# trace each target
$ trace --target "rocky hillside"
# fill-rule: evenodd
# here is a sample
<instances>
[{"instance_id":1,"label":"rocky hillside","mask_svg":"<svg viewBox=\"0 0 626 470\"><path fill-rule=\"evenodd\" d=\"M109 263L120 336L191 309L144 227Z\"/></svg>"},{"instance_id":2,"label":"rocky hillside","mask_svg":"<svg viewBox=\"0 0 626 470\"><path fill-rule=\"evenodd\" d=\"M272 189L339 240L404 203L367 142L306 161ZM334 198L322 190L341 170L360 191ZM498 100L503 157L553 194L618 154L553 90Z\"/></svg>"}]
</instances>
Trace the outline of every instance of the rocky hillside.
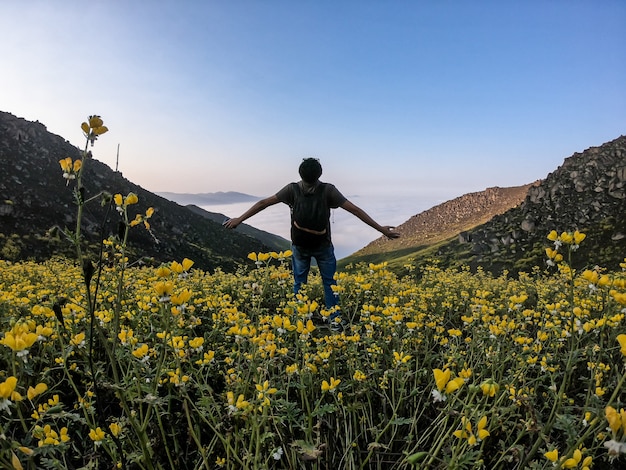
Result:
<instances>
[{"instance_id":1,"label":"rocky hillside","mask_svg":"<svg viewBox=\"0 0 626 470\"><path fill-rule=\"evenodd\" d=\"M479 192L466 194L450 201L443 203L414 216L396 228L403 236L392 243L382 237L376 240L354 254L358 256L395 251L407 248L433 244L449 238L486 222L496 215L501 214L521 203L532 185L506 188L495 187Z\"/></svg>"},{"instance_id":2,"label":"rocky hillside","mask_svg":"<svg viewBox=\"0 0 626 470\"><path fill-rule=\"evenodd\" d=\"M417 215L399 227L404 237L393 241L379 239L342 263L390 261L399 272L406 263L422 264L434 258L444 266L468 265L474 268L480 266L497 274L505 270L513 272L532 270L534 266L545 267L545 248L550 245L545 236L552 230L563 231L578 230L587 234L587 238L576 253L572 263L577 267L597 265L609 269L618 269L626 254L626 137L622 136L612 141L566 158L563 164L541 181L517 188L491 188L483 192L465 195Z\"/></svg>"},{"instance_id":3,"label":"rocky hillside","mask_svg":"<svg viewBox=\"0 0 626 470\"><path fill-rule=\"evenodd\" d=\"M626 135L597 147L593 147L565 159L563 165L550 174L540 183L530 188L526 197L520 206L495 217L487 223L461 234L458 240L440 248L440 255L449 260L464 261L474 266L481 265L493 270L507 269L516 270L526 270L535 265L544 266L545 248L549 244L545 237L551 230L564 231L578 230L587 234L587 238L581 245L572 262L577 267L598 265L610 269L618 269L626 254Z\"/></svg>"},{"instance_id":4,"label":"rocky hillside","mask_svg":"<svg viewBox=\"0 0 626 470\"><path fill-rule=\"evenodd\" d=\"M76 209L71 188L63 178L59 160L67 157L80 158L79 150L61 137L48 132L43 124L22 119L5 112L0 112L0 243L0 258L12 260L27 259L41 260L56 254L73 254L67 241L60 238L54 227L74 229L76 221ZM269 251L270 247L255 238L238 231L228 231L205 214L200 214L141 188L93 157L86 162L84 178L86 200L104 191L113 194L135 192L139 198L139 203L131 208L142 214L149 207L155 207L155 213L151 219L152 230L158 242L140 226L132 228L129 242L135 259L152 259L156 262L181 261L185 256L194 260L197 267L209 270L219 267L230 270L240 263L247 262L247 254L252 251ZM94 254L102 239L118 232L119 215L97 199L87 204L84 216L83 233ZM97 143L94 149L97 154Z\"/></svg>"}]
</instances>

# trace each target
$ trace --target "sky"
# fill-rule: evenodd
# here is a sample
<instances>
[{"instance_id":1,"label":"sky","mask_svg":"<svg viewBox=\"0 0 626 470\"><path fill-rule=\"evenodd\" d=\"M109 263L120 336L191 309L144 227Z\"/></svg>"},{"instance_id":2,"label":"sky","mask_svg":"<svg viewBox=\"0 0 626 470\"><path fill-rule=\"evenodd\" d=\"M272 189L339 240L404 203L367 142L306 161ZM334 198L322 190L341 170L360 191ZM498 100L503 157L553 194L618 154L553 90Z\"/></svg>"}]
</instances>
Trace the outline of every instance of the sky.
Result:
<instances>
[{"instance_id":1,"label":"sky","mask_svg":"<svg viewBox=\"0 0 626 470\"><path fill-rule=\"evenodd\" d=\"M92 148L94 157L115 169L119 146L119 168L126 178L150 191L197 193L233 191L267 197L298 177L297 168L302 157L319 157L324 169L322 180L336 184L342 193L384 224L395 224L440 202L495 186L517 186L544 178L573 154L626 134L626 2L619 0L486 1L284 0L137 0L77 1L3 0L0 4L0 110L46 125L49 130L82 148L85 141L79 126L90 114L99 114L110 129Z\"/></svg>"}]
</instances>

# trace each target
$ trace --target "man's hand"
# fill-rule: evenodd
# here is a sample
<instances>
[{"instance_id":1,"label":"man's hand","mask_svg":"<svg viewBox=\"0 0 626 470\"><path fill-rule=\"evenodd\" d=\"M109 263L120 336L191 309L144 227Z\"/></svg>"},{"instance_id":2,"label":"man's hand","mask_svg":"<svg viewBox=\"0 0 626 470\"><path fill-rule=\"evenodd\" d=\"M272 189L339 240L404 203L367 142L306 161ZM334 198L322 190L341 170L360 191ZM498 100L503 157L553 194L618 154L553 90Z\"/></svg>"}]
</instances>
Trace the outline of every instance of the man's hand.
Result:
<instances>
[{"instance_id":1,"label":"man's hand","mask_svg":"<svg viewBox=\"0 0 626 470\"><path fill-rule=\"evenodd\" d=\"M230 229L235 229L241 222L241 218L232 218L227 220L222 224L225 228Z\"/></svg>"},{"instance_id":2,"label":"man's hand","mask_svg":"<svg viewBox=\"0 0 626 470\"><path fill-rule=\"evenodd\" d=\"M394 231L394 227L392 226L383 226L381 232L383 235L390 239L395 239L400 237L400 233Z\"/></svg>"}]
</instances>

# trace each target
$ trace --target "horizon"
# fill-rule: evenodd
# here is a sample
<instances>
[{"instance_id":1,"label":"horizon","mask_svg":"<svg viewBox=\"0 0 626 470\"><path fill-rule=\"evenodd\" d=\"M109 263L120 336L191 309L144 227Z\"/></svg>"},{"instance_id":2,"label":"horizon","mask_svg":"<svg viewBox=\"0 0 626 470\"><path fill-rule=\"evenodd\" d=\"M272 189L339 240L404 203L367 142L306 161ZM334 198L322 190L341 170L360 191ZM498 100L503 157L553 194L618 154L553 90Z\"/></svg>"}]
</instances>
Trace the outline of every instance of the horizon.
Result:
<instances>
[{"instance_id":1,"label":"horizon","mask_svg":"<svg viewBox=\"0 0 626 470\"><path fill-rule=\"evenodd\" d=\"M94 157L115 169L118 144L120 150L119 169L128 179L153 192L200 193L233 191L265 198L296 178L300 159L309 156L320 158L324 169L323 180L335 184L343 194L374 198L446 200L490 187L515 187L541 179L574 153L600 145L626 132L626 62L619 60L626 40L626 3L612 0L504 3L493 0L425 2L323 1L311 3L270 0L261 3L249 0L213 1L59 2L6 0L0 4L0 24L6 36L0 47L5 73L0 75L0 102L6 112L40 123L80 148L85 144L80 125L91 114L100 114L109 130L92 149ZM381 225L390 224L382 213Z\"/></svg>"}]
</instances>

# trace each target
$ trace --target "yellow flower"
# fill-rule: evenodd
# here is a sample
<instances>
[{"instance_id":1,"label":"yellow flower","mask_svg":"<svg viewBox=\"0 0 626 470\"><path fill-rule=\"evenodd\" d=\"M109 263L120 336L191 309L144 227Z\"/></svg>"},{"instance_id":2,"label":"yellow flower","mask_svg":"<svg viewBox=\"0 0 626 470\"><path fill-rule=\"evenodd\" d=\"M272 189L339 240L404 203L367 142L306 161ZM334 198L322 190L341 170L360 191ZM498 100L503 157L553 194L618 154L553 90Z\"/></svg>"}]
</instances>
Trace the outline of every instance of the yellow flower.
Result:
<instances>
[{"instance_id":1,"label":"yellow flower","mask_svg":"<svg viewBox=\"0 0 626 470\"><path fill-rule=\"evenodd\" d=\"M125 205L130 205L138 203L138 197L135 193L131 192L126 196L126 197L124 201L125 203Z\"/></svg>"},{"instance_id":2,"label":"yellow flower","mask_svg":"<svg viewBox=\"0 0 626 470\"><path fill-rule=\"evenodd\" d=\"M365 381L367 378L366 374L359 370L358 370L354 372L353 379L359 382Z\"/></svg>"},{"instance_id":3,"label":"yellow flower","mask_svg":"<svg viewBox=\"0 0 626 470\"><path fill-rule=\"evenodd\" d=\"M35 397L45 392L48 388L47 384L43 383L39 383L33 388L32 386L28 388L27 395L28 399L32 401Z\"/></svg>"},{"instance_id":4,"label":"yellow flower","mask_svg":"<svg viewBox=\"0 0 626 470\"><path fill-rule=\"evenodd\" d=\"M89 117L88 122L84 122L81 124L81 128L87 138L91 141L92 145L98 136L108 132L108 128L103 125L102 117L95 115Z\"/></svg>"},{"instance_id":5,"label":"yellow flower","mask_svg":"<svg viewBox=\"0 0 626 470\"><path fill-rule=\"evenodd\" d=\"M115 194L114 197L114 201L116 205L116 206L120 207L123 205L124 199L123 201L123 196L120 194Z\"/></svg>"},{"instance_id":6,"label":"yellow flower","mask_svg":"<svg viewBox=\"0 0 626 470\"><path fill-rule=\"evenodd\" d=\"M400 364L408 362L412 357L401 352L399 353L395 351L393 353L396 364Z\"/></svg>"},{"instance_id":7,"label":"yellow flower","mask_svg":"<svg viewBox=\"0 0 626 470\"><path fill-rule=\"evenodd\" d=\"M179 294L172 295L171 300L172 304L177 305L182 305L187 303L190 299L192 295L192 292L187 288L183 289Z\"/></svg>"},{"instance_id":8,"label":"yellow flower","mask_svg":"<svg viewBox=\"0 0 626 470\"><path fill-rule=\"evenodd\" d=\"M563 260L563 256L556 250L549 247L545 249L546 255L547 255L549 259L556 261L554 262L559 262Z\"/></svg>"},{"instance_id":9,"label":"yellow flower","mask_svg":"<svg viewBox=\"0 0 626 470\"><path fill-rule=\"evenodd\" d=\"M272 257L270 253L258 253L251 252L253 253L249 253L247 257L251 260L256 262L257 266L268 260Z\"/></svg>"},{"instance_id":10,"label":"yellow flower","mask_svg":"<svg viewBox=\"0 0 626 470\"><path fill-rule=\"evenodd\" d=\"M558 233L555 231L557 230L553 230L547 235L548 240L552 241L556 241L558 238Z\"/></svg>"},{"instance_id":11,"label":"yellow flower","mask_svg":"<svg viewBox=\"0 0 626 470\"><path fill-rule=\"evenodd\" d=\"M88 124L90 128L97 128L103 125L103 121L100 116L94 115L89 117L89 122Z\"/></svg>"},{"instance_id":12,"label":"yellow flower","mask_svg":"<svg viewBox=\"0 0 626 470\"><path fill-rule=\"evenodd\" d=\"M37 425L33 433L35 437L39 438L38 446L41 447L47 445L59 445L62 443L68 442L70 440L67 427L61 428L59 432L52 429L50 425L46 425L42 428Z\"/></svg>"},{"instance_id":13,"label":"yellow flower","mask_svg":"<svg viewBox=\"0 0 626 470\"><path fill-rule=\"evenodd\" d=\"M437 389L441 392L449 381L451 374L450 368L443 371L439 369L434 369L433 372L436 383Z\"/></svg>"},{"instance_id":14,"label":"yellow flower","mask_svg":"<svg viewBox=\"0 0 626 470\"><path fill-rule=\"evenodd\" d=\"M80 347L84 345L85 343L85 334L86 333L83 332L76 334L69 342L75 346Z\"/></svg>"},{"instance_id":15,"label":"yellow flower","mask_svg":"<svg viewBox=\"0 0 626 470\"><path fill-rule=\"evenodd\" d=\"M97 443L105 439L106 433L99 427L95 428L97 429L91 429L89 433L89 436L91 440Z\"/></svg>"},{"instance_id":16,"label":"yellow flower","mask_svg":"<svg viewBox=\"0 0 626 470\"><path fill-rule=\"evenodd\" d=\"M155 286L155 290L160 297L168 297L172 292L174 288L174 284L172 281L168 281L164 282L160 281L162 282L157 282Z\"/></svg>"},{"instance_id":17,"label":"yellow flower","mask_svg":"<svg viewBox=\"0 0 626 470\"><path fill-rule=\"evenodd\" d=\"M197 349L202 347L204 343L204 338L202 337L197 337L190 340L189 341L189 347L194 348L192 349Z\"/></svg>"},{"instance_id":18,"label":"yellow flower","mask_svg":"<svg viewBox=\"0 0 626 470\"><path fill-rule=\"evenodd\" d=\"M20 461L16 454L12 451L11 452L11 462L14 470L23 470L23 466L22 466Z\"/></svg>"},{"instance_id":19,"label":"yellow flower","mask_svg":"<svg viewBox=\"0 0 626 470\"><path fill-rule=\"evenodd\" d=\"M499 388L498 384L494 383L491 379L487 381L482 383L480 386L484 396L494 397L497 392L498 392Z\"/></svg>"},{"instance_id":20,"label":"yellow flower","mask_svg":"<svg viewBox=\"0 0 626 470\"><path fill-rule=\"evenodd\" d=\"M316 328L313 323L311 319L308 319L305 325L301 320L297 320L296 331L300 334L302 334L307 335L313 332Z\"/></svg>"},{"instance_id":21,"label":"yellow flower","mask_svg":"<svg viewBox=\"0 0 626 470\"><path fill-rule=\"evenodd\" d=\"M446 383L445 391L448 395L454 392L460 388L464 383L464 379L460 377L458 377Z\"/></svg>"},{"instance_id":22,"label":"yellow flower","mask_svg":"<svg viewBox=\"0 0 626 470\"><path fill-rule=\"evenodd\" d=\"M487 417L483 416L479 421L477 424L478 436L479 440L484 440L486 437L490 435L489 430L485 429L487 425Z\"/></svg>"},{"instance_id":23,"label":"yellow flower","mask_svg":"<svg viewBox=\"0 0 626 470\"><path fill-rule=\"evenodd\" d=\"M16 352L26 351L29 348L37 341L38 337L37 333L32 333L28 328L21 325L15 325L13 329L5 334L4 338L0 340L0 344L3 344Z\"/></svg>"},{"instance_id":24,"label":"yellow flower","mask_svg":"<svg viewBox=\"0 0 626 470\"><path fill-rule=\"evenodd\" d=\"M17 384L17 378L14 376L9 376L4 382L0 383L0 398L6 399L10 399L13 394Z\"/></svg>"},{"instance_id":25,"label":"yellow flower","mask_svg":"<svg viewBox=\"0 0 626 470\"><path fill-rule=\"evenodd\" d=\"M617 336L617 341L619 342L620 346L622 355L626 356L626 334L621 334Z\"/></svg>"},{"instance_id":26,"label":"yellow flower","mask_svg":"<svg viewBox=\"0 0 626 470\"><path fill-rule=\"evenodd\" d=\"M72 159L71 157L67 157L67 158L59 160L59 163L64 173L70 173L72 170Z\"/></svg>"},{"instance_id":27,"label":"yellow flower","mask_svg":"<svg viewBox=\"0 0 626 470\"><path fill-rule=\"evenodd\" d=\"M118 437L120 434L122 430L122 428L120 424L114 422L110 424L109 427L111 433L114 437Z\"/></svg>"},{"instance_id":28,"label":"yellow flower","mask_svg":"<svg viewBox=\"0 0 626 470\"><path fill-rule=\"evenodd\" d=\"M238 409L244 410L250 406L249 402L245 400L243 393L238 396L237 402L235 403L235 407Z\"/></svg>"},{"instance_id":29,"label":"yellow flower","mask_svg":"<svg viewBox=\"0 0 626 470\"><path fill-rule=\"evenodd\" d=\"M487 417L485 416L482 417L477 424L477 435L474 434L470 420L463 416L461 423L462 429L454 431L453 435L460 439L467 439L468 444L472 446L476 445L478 441L485 439L490 434L486 428L487 424Z\"/></svg>"},{"instance_id":30,"label":"yellow flower","mask_svg":"<svg viewBox=\"0 0 626 470\"><path fill-rule=\"evenodd\" d=\"M334 391L341 381L340 379L335 379L334 377L330 377L330 383L325 380L323 380L321 388L322 392L334 392Z\"/></svg>"},{"instance_id":31,"label":"yellow flower","mask_svg":"<svg viewBox=\"0 0 626 470\"><path fill-rule=\"evenodd\" d=\"M156 272L157 277L166 277L170 275L171 274L171 270L165 266L162 266L158 268Z\"/></svg>"},{"instance_id":32,"label":"yellow flower","mask_svg":"<svg viewBox=\"0 0 626 470\"><path fill-rule=\"evenodd\" d=\"M267 399L266 395L271 395L277 393L277 389L275 388L270 388L268 379L267 381L266 379L263 384L255 384L255 387L258 393L258 399L261 400Z\"/></svg>"},{"instance_id":33,"label":"yellow flower","mask_svg":"<svg viewBox=\"0 0 626 470\"><path fill-rule=\"evenodd\" d=\"M553 462L557 462L559 457L558 456L558 449L554 449L551 451L547 451L549 452L544 453L544 455L549 461Z\"/></svg>"},{"instance_id":34,"label":"yellow flower","mask_svg":"<svg viewBox=\"0 0 626 470\"><path fill-rule=\"evenodd\" d=\"M563 463L563 468L576 468L582 459L582 454L580 450L576 449L573 454L572 458L566 459Z\"/></svg>"},{"instance_id":35,"label":"yellow flower","mask_svg":"<svg viewBox=\"0 0 626 470\"><path fill-rule=\"evenodd\" d=\"M182 266L184 271L188 271L193 265L194 263L195 262L187 258L184 258L182 262Z\"/></svg>"},{"instance_id":36,"label":"yellow flower","mask_svg":"<svg viewBox=\"0 0 626 470\"><path fill-rule=\"evenodd\" d=\"M143 344L136 349L132 351L133 356L134 356L139 359L142 359L147 357L149 352L149 348L147 344Z\"/></svg>"},{"instance_id":37,"label":"yellow flower","mask_svg":"<svg viewBox=\"0 0 626 470\"><path fill-rule=\"evenodd\" d=\"M580 231L575 231L573 235L574 244L578 245L586 238L586 234L582 233L578 232Z\"/></svg>"},{"instance_id":38,"label":"yellow flower","mask_svg":"<svg viewBox=\"0 0 626 470\"><path fill-rule=\"evenodd\" d=\"M621 408L619 412L611 406L607 406L605 409L605 416L610 428L614 434L621 429L626 435L626 410L622 409Z\"/></svg>"}]
</instances>

